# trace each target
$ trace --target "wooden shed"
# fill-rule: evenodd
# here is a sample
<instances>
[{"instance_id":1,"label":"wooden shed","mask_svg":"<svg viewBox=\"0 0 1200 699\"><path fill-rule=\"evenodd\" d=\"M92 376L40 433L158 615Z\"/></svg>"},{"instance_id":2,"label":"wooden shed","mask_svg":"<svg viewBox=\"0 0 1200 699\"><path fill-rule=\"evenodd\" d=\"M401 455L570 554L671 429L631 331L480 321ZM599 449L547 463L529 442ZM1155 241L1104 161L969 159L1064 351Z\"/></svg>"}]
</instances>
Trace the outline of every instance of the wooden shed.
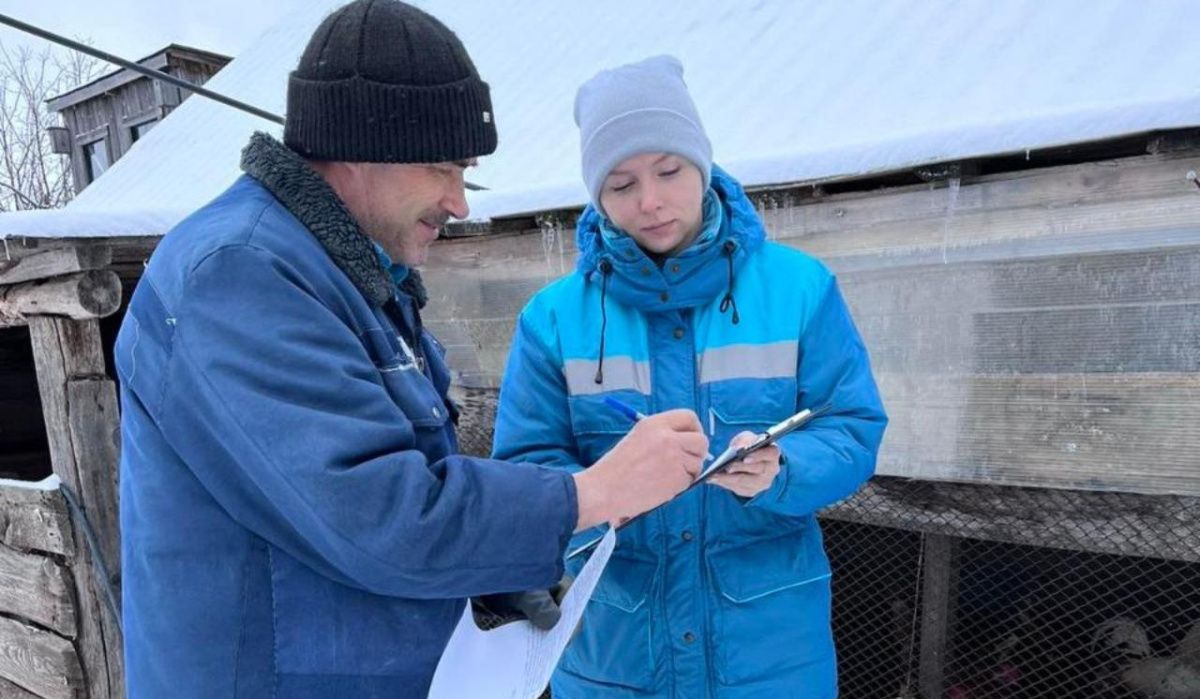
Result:
<instances>
[{"instance_id":1,"label":"wooden shed","mask_svg":"<svg viewBox=\"0 0 1200 699\"><path fill-rule=\"evenodd\" d=\"M987 542L1196 566L1200 561L1200 91L1186 61L1186 31L1200 16L1193 3L1162 3L1153 18L1129 2L1096 19L1084 3L1021 3L984 9L960 4L846 3L834 9L781 1L717 13L679 4L629 28L632 0L566 10L551 2L494 17L469 4L425 3L461 35L492 87L503 147L471 177L489 189L471 194L473 217L435 244L424 272L431 297L425 324L448 345L457 395L467 406L460 429L464 450L484 454L515 315L534 291L573 268L572 224L585 197L577 180L570 103L574 87L595 69L666 50L680 55L721 163L747 184L773 239L820 257L836 272L869 349L891 419L876 477L860 495L823 513L823 520L912 533L914 599L872 614L915 620L912 633L872 633L909 655L913 668L887 696L941 697L965 674L966 646L955 646L964 542ZM120 311L159 235L237 176L237 153L251 132L271 125L221 106L190 99L64 212L0 216L0 463L10 476L33 481L53 473L78 500L112 574L99 577L81 522L56 491L0 486L7 522L0 554L29 594L0 592L0 647L27 649L0 656L0 677L34 696L121 696L119 634L103 600L119 569L115 511L116 409L109 351ZM207 85L265 108L281 110L286 74L330 2L316 1L295 12ZM525 36L532 25L546 41L533 56L518 55L504 38ZM584 47L571 38L581 25L628 39ZM863 690L843 681L845 696L885 696ZM1067 35L1056 29L1071 18L1086 25ZM962 43L961 28L972 27L978 41ZM870 593L901 587L882 580ZM1194 600L1195 583L1175 595ZM817 64L835 75L796 69Z\"/></svg>"},{"instance_id":2,"label":"wooden shed","mask_svg":"<svg viewBox=\"0 0 1200 699\"><path fill-rule=\"evenodd\" d=\"M80 192L117 160L191 94L178 87L152 80L127 68L122 68L49 100L48 107L62 116L63 126L52 131L55 152L69 156L75 191ZM140 65L157 70L197 85L202 85L232 59L225 56L189 47L172 44L139 61Z\"/></svg>"}]
</instances>

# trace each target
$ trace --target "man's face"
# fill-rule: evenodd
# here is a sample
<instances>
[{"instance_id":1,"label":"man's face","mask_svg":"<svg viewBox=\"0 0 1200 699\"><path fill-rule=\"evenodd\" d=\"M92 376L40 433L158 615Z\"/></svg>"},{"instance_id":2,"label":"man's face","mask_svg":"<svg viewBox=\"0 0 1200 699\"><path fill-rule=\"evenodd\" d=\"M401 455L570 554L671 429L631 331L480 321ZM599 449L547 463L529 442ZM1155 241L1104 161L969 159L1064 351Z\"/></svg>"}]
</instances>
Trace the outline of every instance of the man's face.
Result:
<instances>
[{"instance_id":1,"label":"man's face","mask_svg":"<svg viewBox=\"0 0 1200 699\"><path fill-rule=\"evenodd\" d=\"M464 171L475 163L471 160L430 164L356 163L360 187L354 212L365 232L383 247L393 260L410 267L418 267L425 262L430 244L436 239L442 226L451 218L465 219L469 211L465 198Z\"/></svg>"}]
</instances>

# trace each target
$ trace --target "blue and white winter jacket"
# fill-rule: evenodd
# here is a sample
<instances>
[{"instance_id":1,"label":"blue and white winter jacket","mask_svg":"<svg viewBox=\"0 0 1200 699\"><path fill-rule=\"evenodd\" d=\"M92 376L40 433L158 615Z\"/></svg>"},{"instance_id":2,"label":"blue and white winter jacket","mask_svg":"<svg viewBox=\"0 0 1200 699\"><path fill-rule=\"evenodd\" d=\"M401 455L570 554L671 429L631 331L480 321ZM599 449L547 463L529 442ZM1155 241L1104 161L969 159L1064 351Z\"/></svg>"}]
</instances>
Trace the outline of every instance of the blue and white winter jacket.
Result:
<instances>
[{"instance_id":1,"label":"blue and white winter jacket","mask_svg":"<svg viewBox=\"0 0 1200 699\"><path fill-rule=\"evenodd\" d=\"M416 296L397 289L367 239L323 180L281 144L258 134L242 159L249 174L165 236L139 282L115 347L122 397L121 509L124 637L129 698L422 699L468 595L550 587L562 577L562 553L578 518L573 478L557 470L457 456L441 346L420 328Z\"/></svg>"},{"instance_id":2,"label":"blue and white winter jacket","mask_svg":"<svg viewBox=\"0 0 1200 699\"><path fill-rule=\"evenodd\" d=\"M691 247L657 265L628 236L614 235L600 213L589 207L578 222L577 240L580 256L575 273L538 292L520 316L501 393L493 456L504 460L531 461L574 472L595 463L631 426L602 401L611 395L645 413L685 407L699 414L717 452L742 430L759 431L803 408L828 407L828 412L781 441L783 464L772 487L748 501L714 485L693 489L620 533L618 547L590 603L580 633L562 660L552 684L555 699L603 697L800 697L818 699L836 696L836 662L830 627L830 570L814 511L851 494L872 474L886 419L863 345L832 274L817 261L795 250L766 241L761 221L738 183L715 166L710 193L720 211L705 211L705 229Z\"/></svg>"}]
</instances>

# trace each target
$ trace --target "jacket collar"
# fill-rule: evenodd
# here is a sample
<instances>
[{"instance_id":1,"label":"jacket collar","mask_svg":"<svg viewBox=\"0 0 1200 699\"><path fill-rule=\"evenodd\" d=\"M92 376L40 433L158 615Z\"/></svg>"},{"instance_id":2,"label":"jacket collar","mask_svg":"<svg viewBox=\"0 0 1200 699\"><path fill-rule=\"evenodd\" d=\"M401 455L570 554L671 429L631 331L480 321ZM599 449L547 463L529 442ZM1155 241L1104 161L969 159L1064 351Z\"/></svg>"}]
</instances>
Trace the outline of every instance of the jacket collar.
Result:
<instances>
[{"instance_id":1,"label":"jacket collar","mask_svg":"<svg viewBox=\"0 0 1200 699\"><path fill-rule=\"evenodd\" d=\"M392 275L381 261L374 243L361 229L341 200L327 182L296 153L266 133L256 132L242 152L241 168L260 183L291 213L303 224L322 245L335 263L367 299L381 307L394 296L396 288ZM427 296L420 276L415 269L404 274L399 289L414 298L420 307L424 306Z\"/></svg>"},{"instance_id":2,"label":"jacket collar","mask_svg":"<svg viewBox=\"0 0 1200 699\"><path fill-rule=\"evenodd\" d=\"M603 274L601 262L606 260L609 278L607 291L622 303L646 312L659 312L689 308L712 302L728 287L726 254L732 256L734 268L738 268L749 254L761 247L765 239L765 231L756 210L739 183L714 163L712 173L711 195L715 195L720 208L720 227L711 235L700 235L692 246L658 265L628 236L605 236L606 221L594 206L589 205L578 220L576 233L579 256L576 269L590 282L600 284ZM711 218L706 215L706 226Z\"/></svg>"}]
</instances>

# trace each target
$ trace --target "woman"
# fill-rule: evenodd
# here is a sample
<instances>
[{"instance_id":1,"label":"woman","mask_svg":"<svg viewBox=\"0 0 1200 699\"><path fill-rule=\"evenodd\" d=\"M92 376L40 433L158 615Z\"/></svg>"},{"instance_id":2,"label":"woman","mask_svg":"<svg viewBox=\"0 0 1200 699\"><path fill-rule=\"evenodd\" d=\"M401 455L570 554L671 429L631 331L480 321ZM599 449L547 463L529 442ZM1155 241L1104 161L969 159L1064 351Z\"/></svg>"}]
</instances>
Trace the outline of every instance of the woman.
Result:
<instances>
[{"instance_id":1,"label":"woman","mask_svg":"<svg viewBox=\"0 0 1200 699\"><path fill-rule=\"evenodd\" d=\"M830 271L799 251L765 241L763 225L738 183L711 162L711 149L675 58L663 56L602 72L580 87L574 109L581 133L583 175L592 199L576 227L579 256L576 272L538 292L520 315L502 390L495 439L496 458L530 461L574 471L588 467L631 427L604 399L611 396L646 414L679 407L695 410L707 428L715 451L748 438L803 408L827 409L807 426L622 530L616 550L551 685L555 699L603 697L836 697L836 667L830 627L830 571L814 511L851 494L872 474L886 420L862 343Z\"/></svg>"}]
</instances>

